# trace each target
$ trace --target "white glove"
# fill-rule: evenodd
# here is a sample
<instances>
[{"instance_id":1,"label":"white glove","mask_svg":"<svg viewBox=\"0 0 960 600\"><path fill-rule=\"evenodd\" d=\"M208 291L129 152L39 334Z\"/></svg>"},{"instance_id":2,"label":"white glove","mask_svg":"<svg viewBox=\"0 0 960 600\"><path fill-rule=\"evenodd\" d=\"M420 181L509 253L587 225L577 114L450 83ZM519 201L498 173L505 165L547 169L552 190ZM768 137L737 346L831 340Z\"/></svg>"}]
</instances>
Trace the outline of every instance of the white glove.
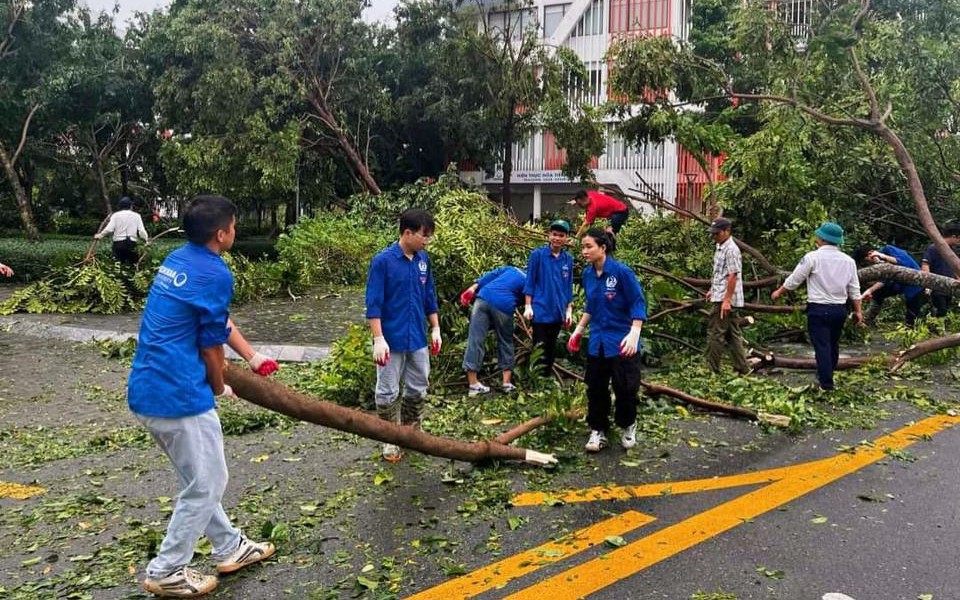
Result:
<instances>
[{"instance_id":1,"label":"white glove","mask_svg":"<svg viewBox=\"0 0 960 600\"><path fill-rule=\"evenodd\" d=\"M224 384L224 388L222 392L215 396L219 398L228 396L231 397L236 397L236 396L232 389L228 384Z\"/></svg>"},{"instance_id":2,"label":"white glove","mask_svg":"<svg viewBox=\"0 0 960 600\"><path fill-rule=\"evenodd\" d=\"M628 357L635 355L637 352L642 326L632 326L629 333L627 335L620 343L621 355Z\"/></svg>"},{"instance_id":3,"label":"white glove","mask_svg":"<svg viewBox=\"0 0 960 600\"><path fill-rule=\"evenodd\" d=\"M442 344L441 335L441 331L440 327L433 327L431 331L431 339L430 352L433 356L437 356L440 352Z\"/></svg>"},{"instance_id":4,"label":"white glove","mask_svg":"<svg viewBox=\"0 0 960 600\"><path fill-rule=\"evenodd\" d=\"M533 309L531 304L526 304L524 309L523 316L525 320L532 321L534 314Z\"/></svg>"},{"instance_id":5,"label":"white glove","mask_svg":"<svg viewBox=\"0 0 960 600\"><path fill-rule=\"evenodd\" d=\"M568 307L565 315L564 324L564 328L567 329L572 325L573 319L573 313L572 306Z\"/></svg>"},{"instance_id":6,"label":"white glove","mask_svg":"<svg viewBox=\"0 0 960 600\"><path fill-rule=\"evenodd\" d=\"M384 366L389 362L390 356L390 350L384 336L374 336L373 353L373 358L375 363L380 366Z\"/></svg>"},{"instance_id":7,"label":"white glove","mask_svg":"<svg viewBox=\"0 0 960 600\"><path fill-rule=\"evenodd\" d=\"M258 352L257 352L247 361L252 371L262 376L267 376L275 372L279 369L279 364L275 360L264 355Z\"/></svg>"}]
</instances>

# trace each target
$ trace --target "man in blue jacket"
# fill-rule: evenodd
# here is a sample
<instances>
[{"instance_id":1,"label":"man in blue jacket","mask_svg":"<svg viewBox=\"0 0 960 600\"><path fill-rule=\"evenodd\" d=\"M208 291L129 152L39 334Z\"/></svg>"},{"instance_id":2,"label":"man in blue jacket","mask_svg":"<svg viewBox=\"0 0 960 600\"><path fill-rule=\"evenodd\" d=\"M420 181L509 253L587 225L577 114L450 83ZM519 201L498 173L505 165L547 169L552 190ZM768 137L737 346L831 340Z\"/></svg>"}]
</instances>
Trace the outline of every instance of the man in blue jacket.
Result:
<instances>
[{"instance_id":1,"label":"man in blue jacket","mask_svg":"<svg viewBox=\"0 0 960 600\"><path fill-rule=\"evenodd\" d=\"M570 230L570 224L562 219L551 222L548 237L548 243L532 251L528 258L526 283L524 288L525 302L523 317L532 323L533 344L541 347L543 352L540 361L544 376L550 376L555 359L556 342L561 328L569 328L572 322L573 274L573 257L566 251Z\"/></svg>"},{"instance_id":2,"label":"man in blue jacket","mask_svg":"<svg viewBox=\"0 0 960 600\"><path fill-rule=\"evenodd\" d=\"M466 307L476 296L476 302L471 314L466 348L462 366L467 375L469 396L488 393L491 389L478 381L478 373L483 362L485 338L490 328L496 332L498 343L498 366L502 371L502 390L507 393L516 390L511 380L514 363L514 309L524 301L523 291L526 280L526 272L514 266L503 266L484 274L460 295L460 303Z\"/></svg>"},{"instance_id":3,"label":"man in blue jacket","mask_svg":"<svg viewBox=\"0 0 960 600\"><path fill-rule=\"evenodd\" d=\"M220 196L198 196L189 204L182 223L190 243L168 254L150 288L138 336L138 344L128 382L128 406L169 458L177 472L180 489L168 528L156 557L147 565L144 589L156 595L166 597L196 597L217 588L217 577L204 575L189 567L199 535L205 534L213 545L212 555L220 574L230 573L269 557L276 551L272 543L254 543L232 525L220 502L228 480L221 427L216 410L216 398L233 394L224 381L224 342L238 350L260 372L268 361L274 371L277 363L255 353L229 319L228 310L233 291L233 275L219 255L234 245L236 208L230 200Z\"/></svg>"},{"instance_id":4,"label":"man in blue jacket","mask_svg":"<svg viewBox=\"0 0 960 600\"><path fill-rule=\"evenodd\" d=\"M873 302L866 314L865 321L869 326L873 325L882 308L883 301L890 297L902 294L904 299L905 307L904 323L910 327L914 325L923 303L924 298L922 287L914 285L906 285L896 281L883 280L875 283L862 293L862 302ZM914 258L906 251L893 245L887 244L877 250L864 245L855 250L853 257L858 264L874 264L883 262L920 271L920 266Z\"/></svg>"},{"instance_id":5,"label":"man in blue jacket","mask_svg":"<svg viewBox=\"0 0 960 600\"><path fill-rule=\"evenodd\" d=\"M373 358L377 366L375 399L378 416L386 421L419 427L422 409L427 393L430 366L424 324L425 317L431 328L430 354L436 356L441 351L441 341L435 285L426 248L432 237L435 225L432 216L423 209L408 209L399 216L399 240L376 255L371 262L366 289L366 315L374 338ZM397 462L403 457L400 448L393 444L383 444L382 457L389 462ZM397 402L402 380L404 389L401 402Z\"/></svg>"}]
</instances>

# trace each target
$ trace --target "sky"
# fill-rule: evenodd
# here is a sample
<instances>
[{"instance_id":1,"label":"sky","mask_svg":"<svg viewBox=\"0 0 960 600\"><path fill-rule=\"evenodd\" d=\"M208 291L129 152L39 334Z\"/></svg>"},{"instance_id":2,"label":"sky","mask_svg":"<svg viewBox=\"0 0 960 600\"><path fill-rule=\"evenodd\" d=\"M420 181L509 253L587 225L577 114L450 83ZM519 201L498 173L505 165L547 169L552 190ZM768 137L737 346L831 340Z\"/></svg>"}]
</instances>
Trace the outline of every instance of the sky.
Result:
<instances>
[{"instance_id":1,"label":"sky","mask_svg":"<svg viewBox=\"0 0 960 600\"><path fill-rule=\"evenodd\" d=\"M156 9L169 5L169 0L86 0L87 5L94 10L105 10L109 12L113 10L115 5L120 9L115 17L115 21L124 30L126 22L130 20L136 11L151 12ZM364 11L364 18L369 22L379 21L388 17L399 0L371 0L372 6Z\"/></svg>"}]
</instances>

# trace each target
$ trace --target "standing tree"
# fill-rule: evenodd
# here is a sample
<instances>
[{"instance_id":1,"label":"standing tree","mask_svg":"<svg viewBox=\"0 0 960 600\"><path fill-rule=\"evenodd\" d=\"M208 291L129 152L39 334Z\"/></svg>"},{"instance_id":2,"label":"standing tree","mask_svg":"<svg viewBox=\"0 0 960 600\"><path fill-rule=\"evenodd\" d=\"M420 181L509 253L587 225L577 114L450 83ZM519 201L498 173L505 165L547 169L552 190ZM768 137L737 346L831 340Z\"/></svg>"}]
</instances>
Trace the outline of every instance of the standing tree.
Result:
<instances>
[{"instance_id":1,"label":"standing tree","mask_svg":"<svg viewBox=\"0 0 960 600\"><path fill-rule=\"evenodd\" d=\"M701 39L701 45L659 38L640 39L621 45L615 52L617 68L613 86L624 93L641 96L644 89L673 90L673 95L646 104L632 123L639 135L651 130L666 134L683 131L683 121L692 122L708 135L715 135L732 120L736 105L753 104L782 107L826 127L850 129L868 134L884 143L877 159L894 161L899 169L899 178L922 228L958 274L960 260L943 239L935 223L922 180L946 181L945 173L960 182L953 167L960 154L960 143L954 131L960 119L960 3L956 0L920 0L906 4L885 0L863 0L805 4L804 19L790 23L791 13L780 11L780 4L754 0L727 7L729 44L716 44L716 38ZM719 98L730 104L721 112L697 116L681 108L689 105L714 106ZM866 158L847 152L843 159L855 163ZM956 195L956 182L949 194ZM918 164L914 155L925 158Z\"/></svg>"},{"instance_id":2,"label":"standing tree","mask_svg":"<svg viewBox=\"0 0 960 600\"><path fill-rule=\"evenodd\" d=\"M26 164L31 141L44 135L45 106L70 86L72 78L69 57L76 30L73 0L9 0L0 11L0 116L0 162L6 179L13 191L21 223L28 238L34 240L39 238L33 207L33 172Z\"/></svg>"}]
</instances>

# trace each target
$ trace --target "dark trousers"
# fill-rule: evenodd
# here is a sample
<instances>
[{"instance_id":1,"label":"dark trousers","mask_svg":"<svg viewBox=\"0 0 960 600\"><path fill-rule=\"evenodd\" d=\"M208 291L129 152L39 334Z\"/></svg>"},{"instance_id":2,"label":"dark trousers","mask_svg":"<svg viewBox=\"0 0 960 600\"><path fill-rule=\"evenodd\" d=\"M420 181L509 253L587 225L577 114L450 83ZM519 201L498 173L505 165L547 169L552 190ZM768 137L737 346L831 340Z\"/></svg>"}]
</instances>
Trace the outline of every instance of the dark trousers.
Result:
<instances>
[{"instance_id":1,"label":"dark trousers","mask_svg":"<svg viewBox=\"0 0 960 600\"><path fill-rule=\"evenodd\" d=\"M627 220L629 216L629 211L622 211L620 212L614 213L610 216L609 220L609 224L614 234L618 234L623 226Z\"/></svg>"},{"instance_id":2,"label":"dark trousers","mask_svg":"<svg viewBox=\"0 0 960 600\"><path fill-rule=\"evenodd\" d=\"M930 297L931 307L930 315L934 317L945 317L948 311L951 297L950 295L936 293L932 293Z\"/></svg>"},{"instance_id":3,"label":"dark trousers","mask_svg":"<svg viewBox=\"0 0 960 600\"><path fill-rule=\"evenodd\" d=\"M538 363L541 367L543 376L550 376L555 359L556 349L556 344L560 331L562 327L562 323L538 323L534 322L532 325L532 337L534 345L542 347L543 351Z\"/></svg>"},{"instance_id":4,"label":"dark trousers","mask_svg":"<svg viewBox=\"0 0 960 600\"><path fill-rule=\"evenodd\" d=\"M834 389L834 382L833 375L839 360L839 341L848 312L845 305L807 303L807 319L808 333L815 352L818 379L820 387L824 389Z\"/></svg>"},{"instance_id":5,"label":"dark trousers","mask_svg":"<svg viewBox=\"0 0 960 600\"><path fill-rule=\"evenodd\" d=\"M604 432L608 431L611 405L610 385L611 381L616 401L614 420L618 427L625 428L633 424L636 420L639 390L641 378L641 358L639 354L628 358L619 356L607 358L603 356L588 356L584 380L587 388L588 407L587 422L592 430Z\"/></svg>"},{"instance_id":6,"label":"dark trousers","mask_svg":"<svg viewBox=\"0 0 960 600\"><path fill-rule=\"evenodd\" d=\"M882 308L882 304L885 299L895 296L902 292L896 291L890 291L886 285L874 293L872 299L872 304L868 310L865 319L868 324L874 323ZM919 293L909 300L904 295L905 311L904 323L912 328L918 316L924 300L924 294Z\"/></svg>"},{"instance_id":7,"label":"dark trousers","mask_svg":"<svg viewBox=\"0 0 960 600\"><path fill-rule=\"evenodd\" d=\"M112 245L112 252L115 259L123 264L129 265L133 265L137 262L136 241L127 239L125 240L114 241Z\"/></svg>"}]
</instances>

